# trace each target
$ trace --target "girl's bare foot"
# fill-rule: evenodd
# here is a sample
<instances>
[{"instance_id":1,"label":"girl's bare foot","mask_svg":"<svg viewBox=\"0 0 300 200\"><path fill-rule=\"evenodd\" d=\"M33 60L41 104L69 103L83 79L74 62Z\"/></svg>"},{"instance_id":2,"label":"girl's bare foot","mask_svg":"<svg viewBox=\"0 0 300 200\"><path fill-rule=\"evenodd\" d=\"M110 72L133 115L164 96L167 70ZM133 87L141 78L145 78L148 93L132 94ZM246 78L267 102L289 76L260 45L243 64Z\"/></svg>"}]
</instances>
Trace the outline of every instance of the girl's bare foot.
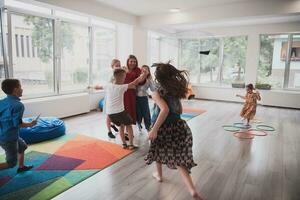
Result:
<instances>
[{"instance_id":1,"label":"girl's bare foot","mask_svg":"<svg viewBox=\"0 0 300 200\"><path fill-rule=\"evenodd\" d=\"M192 191L194 192L191 192L191 194L193 198L194 199L199 200L203 200L196 191Z\"/></svg>"},{"instance_id":2,"label":"girl's bare foot","mask_svg":"<svg viewBox=\"0 0 300 200\"><path fill-rule=\"evenodd\" d=\"M153 178L155 178L158 182L162 182L162 177L160 176L159 175L157 172L153 172L152 174Z\"/></svg>"}]
</instances>

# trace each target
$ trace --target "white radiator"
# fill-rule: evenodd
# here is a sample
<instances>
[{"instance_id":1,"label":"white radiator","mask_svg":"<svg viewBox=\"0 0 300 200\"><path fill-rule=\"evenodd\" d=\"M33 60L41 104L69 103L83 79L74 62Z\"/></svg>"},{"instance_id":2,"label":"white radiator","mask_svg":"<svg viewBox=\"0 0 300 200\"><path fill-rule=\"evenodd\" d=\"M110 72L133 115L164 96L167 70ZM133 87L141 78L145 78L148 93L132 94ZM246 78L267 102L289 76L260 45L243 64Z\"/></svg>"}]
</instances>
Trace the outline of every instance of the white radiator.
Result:
<instances>
[{"instance_id":1,"label":"white radiator","mask_svg":"<svg viewBox=\"0 0 300 200\"><path fill-rule=\"evenodd\" d=\"M41 117L46 116L52 116L60 118L76 115L89 112L90 110L90 94L86 93L80 93L78 94L74 94L57 96L41 98L32 99L24 100L23 102L25 106L24 118L25 117L36 116L41 113Z\"/></svg>"}]
</instances>

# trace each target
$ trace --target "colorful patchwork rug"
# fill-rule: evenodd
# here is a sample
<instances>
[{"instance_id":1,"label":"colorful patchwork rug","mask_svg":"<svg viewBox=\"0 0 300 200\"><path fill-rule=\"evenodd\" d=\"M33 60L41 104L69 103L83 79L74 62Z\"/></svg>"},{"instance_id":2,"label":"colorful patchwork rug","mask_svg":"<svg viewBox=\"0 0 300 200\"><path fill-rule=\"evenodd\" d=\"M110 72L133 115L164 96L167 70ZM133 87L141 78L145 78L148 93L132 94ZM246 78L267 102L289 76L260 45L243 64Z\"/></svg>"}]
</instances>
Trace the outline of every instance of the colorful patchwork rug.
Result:
<instances>
[{"instance_id":1,"label":"colorful patchwork rug","mask_svg":"<svg viewBox=\"0 0 300 200\"><path fill-rule=\"evenodd\" d=\"M0 199L17 200L26 200L24 199L39 200L50 199L84 180L103 169L109 166L133 152L129 150L125 150L119 145L90 137L79 135L71 137L67 135L54 140L48 141L30 146L26 151L25 163L29 165L34 165L33 170L18 174L16 173L17 167L0 171ZM2 163L5 159L5 155L0 155L0 160Z\"/></svg>"},{"instance_id":2,"label":"colorful patchwork rug","mask_svg":"<svg viewBox=\"0 0 300 200\"><path fill-rule=\"evenodd\" d=\"M184 106L183 109L183 113L181 114L181 118L187 121L207 111L199 108L196 108Z\"/></svg>"}]
</instances>

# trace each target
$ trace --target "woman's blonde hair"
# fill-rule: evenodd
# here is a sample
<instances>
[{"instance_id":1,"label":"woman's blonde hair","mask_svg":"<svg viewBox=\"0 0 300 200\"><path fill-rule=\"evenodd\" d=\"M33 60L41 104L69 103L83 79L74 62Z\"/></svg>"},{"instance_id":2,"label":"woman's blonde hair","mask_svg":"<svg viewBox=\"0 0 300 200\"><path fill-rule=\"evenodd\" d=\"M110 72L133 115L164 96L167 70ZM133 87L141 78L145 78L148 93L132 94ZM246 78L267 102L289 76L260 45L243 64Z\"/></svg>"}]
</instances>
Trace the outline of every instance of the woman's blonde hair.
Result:
<instances>
[{"instance_id":1,"label":"woman's blonde hair","mask_svg":"<svg viewBox=\"0 0 300 200\"><path fill-rule=\"evenodd\" d=\"M111 67L112 67L117 63L121 61L117 59L113 59L111 63Z\"/></svg>"}]
</instances>

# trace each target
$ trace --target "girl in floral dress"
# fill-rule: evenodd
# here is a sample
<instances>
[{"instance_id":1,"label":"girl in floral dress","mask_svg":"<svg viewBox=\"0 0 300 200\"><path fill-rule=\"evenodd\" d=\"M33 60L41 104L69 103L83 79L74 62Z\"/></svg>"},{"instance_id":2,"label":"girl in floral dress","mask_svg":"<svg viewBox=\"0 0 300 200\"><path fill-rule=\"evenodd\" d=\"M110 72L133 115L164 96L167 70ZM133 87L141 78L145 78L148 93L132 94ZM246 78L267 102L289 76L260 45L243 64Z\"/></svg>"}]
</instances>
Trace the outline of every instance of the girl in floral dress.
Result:
<instances>
[{"instance_id":1,"label":"girl in floral dress","mask_svg":"<svg viewBox=\"0 0 300 200\"><path fill-rule=\"evenodd\" d=\"M257 100L259 101L261 100L260 93L256 90L254 90L253 84L249 84L246 86L246 90L247 92L245 96L239 95L235 95L245 100L245 103L241 111L240 115L242 118L247 120L247 122L246 126L250 126L249 123L254 117L256 113L257 101Z\"/></svg>"},{"instance_id":2,"label":"girl in floral dress","mask_svg":"<svg viewBox=\"0 0 300 200\"><path fill-rule=\"evenodd\" d=\"M178 70L170 64L159 63L154 65L156 67L155 76L157 90L151 94L155 103L153 119L154 123L149 133L149 138L151 142L149 151L145 158L146 164L151 164L152 162L156 162L156 172L153 173L153 177L159 182L163 181L162 164L166 164L169 169L178 169L184 182L193 198L197 199L201 199L196 190L190 175L192 167L196 166L193 159L192 149L193 141L192 133L186 122L179 117L182 112L182 107L180 99L185 98L188 88L187 72Z\"/></svg>"}]
</instances>

